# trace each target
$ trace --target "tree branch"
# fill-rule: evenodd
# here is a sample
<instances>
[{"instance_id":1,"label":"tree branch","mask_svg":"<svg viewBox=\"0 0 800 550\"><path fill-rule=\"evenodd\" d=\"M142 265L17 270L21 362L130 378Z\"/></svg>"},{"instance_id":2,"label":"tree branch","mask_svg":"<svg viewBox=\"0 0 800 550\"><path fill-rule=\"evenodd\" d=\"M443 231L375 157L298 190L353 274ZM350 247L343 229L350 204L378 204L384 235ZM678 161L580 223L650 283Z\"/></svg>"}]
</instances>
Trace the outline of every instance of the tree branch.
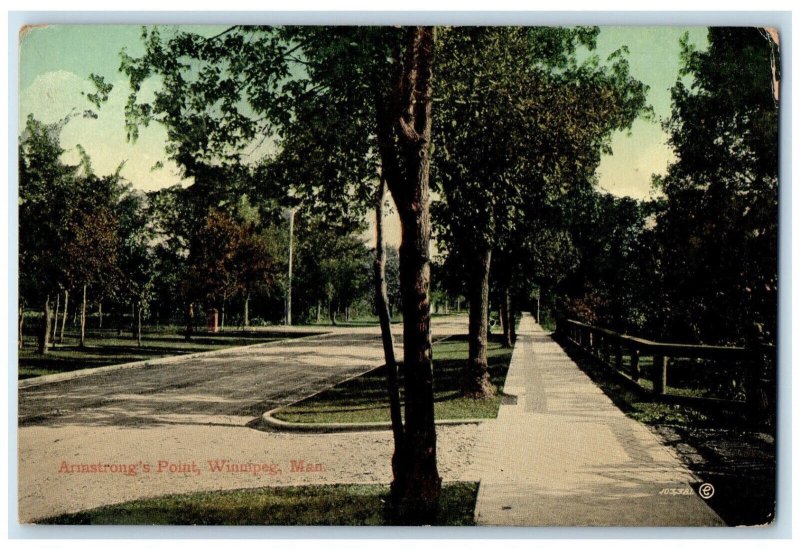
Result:
<instances>
[{"instance_id":1,"label":"tree branch","mask_svg":"<svg viewBox=\"0 0 800 550\"><path fill-rule=\"evenodd\" d=\"M237 24L226 29L218 34L211 37L205 38L204 41L209 42L216 40L229 33L239 28Z\"/></svg>"}]
</instances>

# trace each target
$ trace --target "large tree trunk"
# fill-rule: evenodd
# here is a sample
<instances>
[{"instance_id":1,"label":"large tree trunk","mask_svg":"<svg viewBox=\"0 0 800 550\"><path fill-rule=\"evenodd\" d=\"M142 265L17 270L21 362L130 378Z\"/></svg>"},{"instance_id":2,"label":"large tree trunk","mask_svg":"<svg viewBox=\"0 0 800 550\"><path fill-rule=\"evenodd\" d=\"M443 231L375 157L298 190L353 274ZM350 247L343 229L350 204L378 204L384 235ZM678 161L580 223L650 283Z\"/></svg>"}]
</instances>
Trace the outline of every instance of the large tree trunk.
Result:
<instances>
[{"instance_id":1,"label":"large tree trunk","mask_svg":"<svg viewBox=\"0 0 800 550\"><path fill-rule=\"evenodd\" d=\"M386 254L384 235L383 209L386 187L385 180L381 176L376 193L376 254L373 266L375 290L375 305L380 324L385 361L387 389L389 395L390 415L396 452L404 446L404 439L399 390L398 367L394 351L394 341L391 326L391 318L388 303L388 292L385 272Z\"/></svg>"},{"instance_id":2,"label":"large tree trunk","mask_svg":"<svg viewBox=\"0 0 800 550\"><path fill-rule=\"evenodd\" d=\"M403 336L404 361L403 366L405 394L405 433L404 446L397 457L400 464L393 485L399 516L403 521L410 523L422 523L431 522L437 510L437 502L441 487L436 461L436 436L434 420L433 392L432 351L430 327L430 305L428 297L430 278L429 258L427 252L430 233L430 221L427 214L420 219L415 215L406 213L403 222L404 241L400 248L400 279L404 325Z\"/></svg>"},{"instance_id":3,"label":"large tree trunk","mask_svg":"<svg viewBox=\"0 0 800 550\"><path fill-rule=\"evenodd\" d=\"M488 311L489 277L491 258L491 249L486 249L479 254L478 259L470 273L469 288L469 358L463 382L463 393L471 398L482 399L493 396L495 391L488 374L487 344L488 338Z\"/></svg>"},{"instance_id":4,"label":"large tree trunk","mask_svg":"<svg viewBox=\"0 0 800 550\"><path fill-rule=\"evenodd\" d=\"M244 327L249 327L250 325L249 314L249 310L250 292L247 292L245 297L244 304Z\"/></svg>"},{"instance_id":5,"label":"large tree trunk","mask_svg":"<svg viewBox=\"0 0 800 550\"><path fill-rule=\"evenodd\" d=\"M99 317L98 324L98 329L102 330L103 322L103 315L102 302L98 302L98 319Z\"/></svg>"},{"instance_id":6,"label":"large tree trunk","mask_svg":"<svg viewBox=\"0 0 800 550\"><path fill-rule=\"evenodd\" d=\"M64 295L65 293L65 299L63 311L63 314L60 331L59 343L63 344L64 340L65 324L66 324L68 309L69 291L65 289Z\"/></svg>"},{"instance_id":7,"label":"large tree trunk","mask_svg":"<svg viewBox=\"0 0 800 550\"><path fill-rule=\"evenodd\" d=\"M79 348L85 348L85 338L86 318L87 296L87 285L83 284L83 295L81 311L80 318L80 333Z\"/></svg>"},{"instance_id":8,"label":"large tree trunk","mask_svg":"<svg viewBox=\"0 0 800 550\"><path fill-rule=\"evenodd\" d=\"M394 477L391 488L391 501L396 523L423 524L435 521L441 487L436 460L436 433L434 421L432 360L429 292L430 274L429 255L430 233L429 198L429 156L431 129L432 75L434 32L432 27L409 27L407 31L405 53L401 61L399 50L394 55L395 78L389 96L378 105L377 129L382 169L400 215L402 230L402 241L399 252L400 287L402 296L405 406L405 422L402 448L395 448L392 462Z\"/></svg>"},{"instance_id":9,"label":"large tree trunk","mask_svg":"<svg viewBox=\"0 0 800 550\"><path fill-rule=\"evenodd\" d=\"M38 341L38 354L47 354L50 342L50 328L52 313L50 298L50 295L48 294L45 301L43 316L40 327Z\"/></svg>"}]
</instances>

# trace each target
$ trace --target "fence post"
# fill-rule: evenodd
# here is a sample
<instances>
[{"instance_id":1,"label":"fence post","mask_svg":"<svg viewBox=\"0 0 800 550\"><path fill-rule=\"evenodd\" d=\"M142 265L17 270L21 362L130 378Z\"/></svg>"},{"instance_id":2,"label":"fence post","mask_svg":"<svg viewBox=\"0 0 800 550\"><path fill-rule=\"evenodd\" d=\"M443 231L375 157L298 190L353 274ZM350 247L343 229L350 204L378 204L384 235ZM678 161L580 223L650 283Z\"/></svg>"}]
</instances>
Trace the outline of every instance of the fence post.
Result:
<instances>
[{"instance_id":1,"label":"fence post","mask_svg":"<svg viewBox=\"0 0 800 550\"><path fill-rule=\"evenodd\" d=\"M622 342L620 338L616 343L615 356L615 364L616 370L621 371L622 369L623 357L623 353Z\"/></svg>"},{"instance_id":2,"label":"fence post","mask_svg":"<svg viewBox=\"0 0 800 550\"><path fill-rule=\"evenodd\" d=\"M764 342L763 328L758 324L754 323L750 330L746 341L747 359L745 363L745 400L749 414L754 421L761 421L766 417L774 401L774 390L771 382L775 380L775 359L769 351Z\"/></svg>"},{"instance_id":3,"label":"fence post","mask_svg":"<svg viewBox=\"0 0 800 550\"><path fill-rule=\"evenodd\" d=\"M667 358L662 355L655 355L653 358L653 391L655 394L662 395L666 393L667 381Z\"/></svg>"},{"instance_id":4,"label":"fence post","mask_svg":"<svg viewBox=\"0 0 800 550\"><path fill-rule=\"evenodd\" d=\"M630 348L631 357L630 370L631 379L636 382L638 382L640 375L639 361L640 353L637 348Z\"/></svg>"}]
</instances>

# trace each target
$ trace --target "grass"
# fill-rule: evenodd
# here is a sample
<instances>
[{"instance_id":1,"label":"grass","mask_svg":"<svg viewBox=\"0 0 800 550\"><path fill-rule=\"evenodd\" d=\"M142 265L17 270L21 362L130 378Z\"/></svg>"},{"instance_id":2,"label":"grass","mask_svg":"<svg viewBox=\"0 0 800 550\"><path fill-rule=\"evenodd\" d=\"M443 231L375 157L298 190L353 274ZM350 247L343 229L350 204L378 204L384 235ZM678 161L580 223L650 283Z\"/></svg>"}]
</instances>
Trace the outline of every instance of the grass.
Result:
<instances>
[{"instance_id":1,"label":"grass","mask_svg":"<svg viewBox=\"0 0 800 550\"><path fill-rule=\"evenodd\" d=\"M549 317L543 317L540 323L540 325L545 331L550 332L554 332L556 329L556 323L554 318L547 316Z\"/></svg>"},{"instance_id":2,"label":"grass","mask_svg":"<svg viewBox=\"0 0 800 550\"><path fill-rule=\"evenodd\" d=\"M343 327L352 327L375 326L379 325L379 319L376 315L366 314L361 314L357 316L351 316L350 320L345 320L344 316L337 316L336 326ZM323 326L328 327L332 325L329 317L322 316L318 322L314 321L308 322L309 326ZM442 312L436 313L431 313L431 318L438 318L462 315L465 313L453 310L447 313ZM401 324L403 321L402 315L398 312L391 317L391 324Z\"/></svg>"},{"instance_id":3,"label":"grass","mask_svg":"<svg viewBox=\"0 0 800 550\"><path fill-rule=\"evenodd\" d=\"M745 396L743 391L746 365L740 362L736 363L697 359L679 358L670 358L668 366L668 374L666 394L681 397L710 398L743 401ZM653 356L642 356L639 361L640 376L637 382L644 390L653 391ZM631 357L629 353L622 353L622 369L628 376L631 371ZM609 359L612 364L614 360L613 354Z\"/></svg>"},{"instance_id":4,"label":"grass","mask_svg":"<svg viewBox=\"0 0 800 550\"><path fill-rule=\"evenodd\" d=\"M72 514L66 514L46 519L39 523L65 525L298 525L371 526L389 525L386 506L389 496L388 487L381 485L317 485L319 486L274 487L242 490L206 492L160 497L107 506ZM444 483L439 503L440 509L437 517L431 519L430 525L458 526L473 525L473 515L478 489L477 483Z\"/></svg>"},{"instance_id":5,"label":"grass","mask_svg":"<svg viewBox=\"0 0 800 550\"><path fill-rule=\"evenodd\" d=\"M22 379L77 370L178 355L209 351L266 342L294 336L286 333L270 333L265 331L220 333L212 335L197 335L187 342L181 333L164 332L143 334L141 347L137 346L136 340L129 337L116 337L116 331L109 331L104 334L99 332L91 333L83 350L78 346L77 335L73 334L65 335L65 344L58 345L45 355L36 354L36 345L33 339L26 339L26 346L19 351L18 369L18 378Z\"/></svg>"},{"instance_id":6,"label":"grass","mask_svg":"<svg viewBox=\"0 0 800 550\"><path fill-rule=\"evenodd\" d=\"M390 417L385 378L385 371L383 367L342 383L319 394L279 410L274 416L281 420L300 423L323 423L338 422L349 423L372 422L390 422ZM501 401L500 394L485 400L470 399L461 395L460 381L467 362L468 346L466 336L458 336L433 343L434 373L434 408L436 419L496 418ZM512 353L512 349L502 348L498 337L491 336L488 347L489 375L499 394L502 390Z\"/></svg>"}]
</instances>

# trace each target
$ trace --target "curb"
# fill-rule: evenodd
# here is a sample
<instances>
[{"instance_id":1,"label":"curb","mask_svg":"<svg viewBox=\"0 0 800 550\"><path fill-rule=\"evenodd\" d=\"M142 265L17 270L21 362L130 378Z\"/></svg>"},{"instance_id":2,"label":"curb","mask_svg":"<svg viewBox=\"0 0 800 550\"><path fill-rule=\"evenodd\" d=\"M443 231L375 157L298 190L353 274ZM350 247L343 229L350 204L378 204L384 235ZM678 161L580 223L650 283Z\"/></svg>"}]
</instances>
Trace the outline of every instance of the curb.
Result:
<instances>
[{"instance_id":1,"label":"curb","mask_svg":"<svg viewBox=\"0 0 800 550\"><path fill-rule=\"evenodd\" d=\"M184 360L217 355L233 351L275 344L290 341L295 341L329 334L326 332L320 332L298 337L290 337L243 346L238 346L203 352L197 352L189 354L177 355L126 363L94 368L83 369L25 379L18 381L18 389L20 389L61 382L84 377L94 374L102 374L134 368L144 368L165 365Z\"/></svg>"},{"instance_id":2,"label":"curb","mask_svg":"<svg viewBox=\"0 0 800 550\"><path fill-rule=\"evenodd\" d=\"M317 433L330 433L364 431L387 431L392 429L391 422L342 423L301 423L282 421L271 415L284 407L279 407L263 413L261 417L261 426L286 432ZM460 425L479 424L491 419L448 419L435 421L435 426L446 425Z\"/></svg>"},{"instance_id":3,"label":"curb","mask_svg":"<svg viewBox=\"0 0 800 550\"><path fill-rule=\"evenodd\" d=\"M364 431L384 431L393 429L391 422L338 423L301 423L284 421L276 418L272 415L283 409L322 393L331 388L325 388L313 394L305 397L286 405L274 408L262 414L260 424L262 428L272 429L287 432L310 433L330 433ZM436 426L445 425L461 425L480 424L486 421L497 419L495 418L448 419L434 421ZM336 385L341 384L360 377L368 373L383 367L385 365L381 365L343 380ZM445 341L455 335L449 334L438 339L434 342Z\"/></svg>"}]
</instances>

